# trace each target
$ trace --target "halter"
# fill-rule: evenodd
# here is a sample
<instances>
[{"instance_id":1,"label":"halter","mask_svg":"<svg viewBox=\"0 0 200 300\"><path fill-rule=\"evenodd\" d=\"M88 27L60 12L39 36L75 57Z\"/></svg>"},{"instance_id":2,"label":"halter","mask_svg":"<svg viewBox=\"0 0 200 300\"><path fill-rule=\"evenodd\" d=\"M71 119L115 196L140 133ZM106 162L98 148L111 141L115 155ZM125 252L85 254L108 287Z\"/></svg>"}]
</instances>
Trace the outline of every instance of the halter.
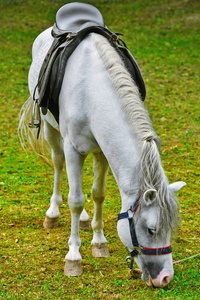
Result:
<instances>
[{"instance_id":1,"label":"halter","mask_svg":"<svg viewBox=\"0 0 200 300\"><path fill-rule=\"evenodd\" d=\"M130 269L130 273L133 269L133 265L134 257L138 256L139 254L150 255L163 255L168 254L172 252L172 248L171 245L166 247L158 248L146 248L142 246L138 243L137 234L136 236L135 226L134 222L133 217L129 217L128 211L131 211L134 214L135 213L139 205L140 196L138 196L134 204L125 212L119 214L118 217L118 221L122 219L126 219L126 217L129 221L129 226L132 242L133 246L133 250L131 251L128 250L130 255L126 258L127 264Z\"/></svg>"}]
</instances>

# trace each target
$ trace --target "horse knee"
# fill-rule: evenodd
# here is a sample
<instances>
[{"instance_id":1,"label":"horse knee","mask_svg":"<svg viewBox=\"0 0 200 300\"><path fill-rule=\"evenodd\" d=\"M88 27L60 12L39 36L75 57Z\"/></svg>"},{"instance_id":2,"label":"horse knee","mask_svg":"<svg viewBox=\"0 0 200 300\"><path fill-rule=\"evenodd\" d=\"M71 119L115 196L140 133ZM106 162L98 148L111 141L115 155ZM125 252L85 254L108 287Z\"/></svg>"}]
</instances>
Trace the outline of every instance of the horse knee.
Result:
<instances>
[{"instance_id":1,"label":"horse knee","mask_svg":"<svg viewBox=\"0 0 200 300\"><path fill-rule=\"evenodd\" d=\"M63 151L61 150L57 151L53 150L55 151L52 151L52 160L54 164L54 165L59 167L59 165L62 169L65 160Z\"/></svg>"},{"instance_id":2,"label":"horse knee","mask_svg":"<svg viewBox=\"0 0 200 300\"><path fill-rule=\"evenodd\" d=\"M98 187L94 184L93 183L92 192L92 196L95 203L99 203L100 204L104 201L106 194L106 189L104 185L98 186Z\"/></svg>"},{"instance_id":3,"label":"horse knee","mask_svg":"<svg viewBox=\"0 0 200 300\"><path fill-rule=\"evenodd\" d=\"M83 194L72 194L70 193L68 197L68 202L71 212L81 214L82 211L84 207L85 202L85 198Z\"/></svg>"},{"instance_id":4,"label":"horse knee","mask_svg":"<svg viewBox=\"0 0 200 300\"><path fill-rule=\"evenodd\" d=\"M92 190L92 195L93 199L96 204L102 204L104 202L105 196L103 195L104 196L95 195L95 194Z\"/></svg>"}]
</instances>

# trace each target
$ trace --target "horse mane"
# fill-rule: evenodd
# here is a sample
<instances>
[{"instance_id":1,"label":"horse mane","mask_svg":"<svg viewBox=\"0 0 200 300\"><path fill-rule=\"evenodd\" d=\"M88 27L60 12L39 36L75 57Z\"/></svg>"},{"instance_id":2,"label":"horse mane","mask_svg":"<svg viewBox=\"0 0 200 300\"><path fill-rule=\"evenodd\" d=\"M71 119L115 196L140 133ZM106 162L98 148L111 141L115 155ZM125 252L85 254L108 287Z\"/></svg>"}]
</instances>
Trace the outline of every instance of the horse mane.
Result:
<instances>
[{"instance_id":1,"label":"horse mane","mask_svg":"<svg viewBox=\"0 0 200 300\"><path fill-rule=\"evenodd\" d=\"M157 193L156 200L160 208L160 217L159 226L161 234L165 234L170 229L177 229L179 217L178 204L175 195L169 188L169 183L162 166L160 154L160 140L159 138L153 129L150 118L142 100L137 86L126 69L123 62L118 54L105 38L99 35L95 35L95 42L97 50L109 74L111 82L117 92L123 108L126 114L133 132L136 137L141 154L140 157L139 185L140 187L139 194L143 194L148 189L156 189ZM141 204L145 203L143 197L141 197Z\"/></svg>"}]
</instances>

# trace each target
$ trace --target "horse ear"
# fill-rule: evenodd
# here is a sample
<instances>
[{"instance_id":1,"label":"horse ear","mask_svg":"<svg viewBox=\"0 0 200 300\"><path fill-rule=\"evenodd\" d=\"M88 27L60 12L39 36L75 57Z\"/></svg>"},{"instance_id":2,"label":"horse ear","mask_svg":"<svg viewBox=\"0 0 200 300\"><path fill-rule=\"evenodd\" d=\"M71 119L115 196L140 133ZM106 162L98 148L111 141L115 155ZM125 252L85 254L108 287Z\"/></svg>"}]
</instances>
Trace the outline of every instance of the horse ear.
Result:
<instances>
[{"instance_id":1,"label":"horse ear","mask_svg":"<svg viewBox=\"0 0 200 300\"><path fill-rule=\"evenodd\" d=\"M147 205L148 205L152 204L156 197L157 191L154 189L149 189L144 193L143 197L146 204Z\"/></svg>"},{"instance_id":2,"label":"horse ear","mask_svg":"<svg viewBox=\"0 0 200 300\"><path fill-rule=\"evenodd\" d=\"M186 185L186 183L182 181L177 181L179 182L175 182L169 185L169 188L175 193L180 190L180 189Z\"/></svg>"}]
</instances>

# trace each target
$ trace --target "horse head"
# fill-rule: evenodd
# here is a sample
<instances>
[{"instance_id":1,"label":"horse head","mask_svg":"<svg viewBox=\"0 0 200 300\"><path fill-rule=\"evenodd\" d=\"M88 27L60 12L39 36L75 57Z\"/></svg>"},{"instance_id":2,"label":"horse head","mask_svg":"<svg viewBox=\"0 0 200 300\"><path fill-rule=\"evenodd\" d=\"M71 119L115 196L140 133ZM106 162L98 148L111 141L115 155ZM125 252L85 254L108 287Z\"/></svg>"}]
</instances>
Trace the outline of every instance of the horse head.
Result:
<instances>
[{"instance_id":1,"label":"horse head","mask_svg":"<svg viewBox=\"0 0 200 300\"><path fill-rule=\"evenodd\" d=\"M129 251L130 255L127 259L129 268L132 270L132 263L134 258L138 266L142 271L142 278L149 286L162 287L166 286L170 282L174 275L172 255L172 248L170 244L171 235L174 228L172 224L167 224L165 222L171 223L170 218L166 218L164 214L168 212L162 212L167 208L162 208L158 203L158 192L154 189L150 189L145 191L142 196L138 197L135 203L128 212L119 214L118 233L121 240ZM168 189L172 196L186 184L183 182L176 182L169 185Z\"/></svg>"}]
</instances>

